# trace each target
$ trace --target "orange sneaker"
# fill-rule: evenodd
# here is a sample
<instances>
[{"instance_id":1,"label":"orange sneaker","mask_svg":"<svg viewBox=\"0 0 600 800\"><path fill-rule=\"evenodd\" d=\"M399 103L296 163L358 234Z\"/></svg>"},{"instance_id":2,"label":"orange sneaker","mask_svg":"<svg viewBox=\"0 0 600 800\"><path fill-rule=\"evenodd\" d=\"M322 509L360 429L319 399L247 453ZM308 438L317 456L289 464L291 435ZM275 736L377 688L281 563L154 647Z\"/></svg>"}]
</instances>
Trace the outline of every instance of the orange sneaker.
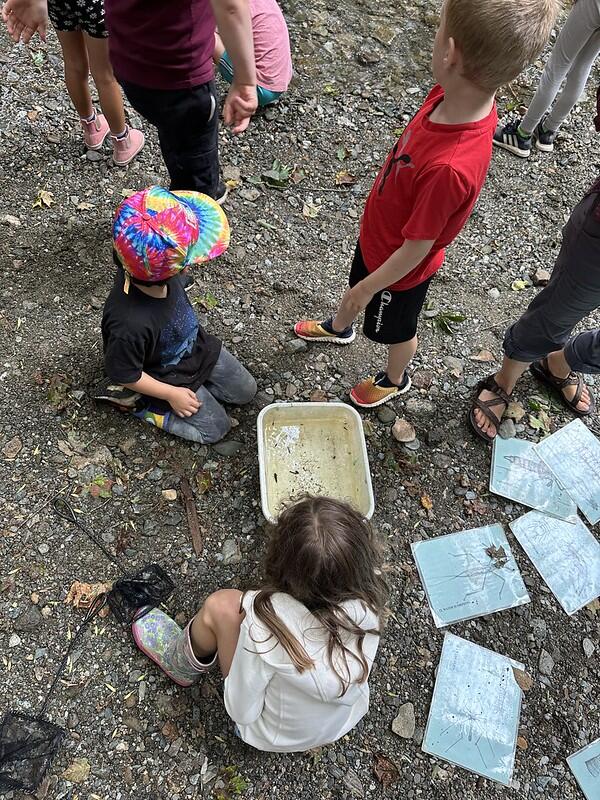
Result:
<instances>
[{"instance_id":1,"label":"orange sneaker","mask_svg":"<svg viewBox=\"0 0 600 800\"><path fill-rule=\"evenodd\" d=\"M381 405L397 396L406 393L411 387L411 379L405 371L401 385L393 384L389 379L383 370L374 377L367 378L354 386L350 393L350 399L356 406L364 408L371 408Z\"/></svg>"},{"instance_id":2,"label":"orange sneaker","mask_svg":"<svg viewBox=\"0 0 600 800\"><path fill-rule=\"evenodd\" d=\"M332 326L332 317L322 322L312 320L303 320L295 324L294 329L295 334L300 338L309 341L315 341L320 342L327 341L343 345L349 344L354 341L356 334L352 325L341 332L336 332Z\"/></svg>"}]
</instances>

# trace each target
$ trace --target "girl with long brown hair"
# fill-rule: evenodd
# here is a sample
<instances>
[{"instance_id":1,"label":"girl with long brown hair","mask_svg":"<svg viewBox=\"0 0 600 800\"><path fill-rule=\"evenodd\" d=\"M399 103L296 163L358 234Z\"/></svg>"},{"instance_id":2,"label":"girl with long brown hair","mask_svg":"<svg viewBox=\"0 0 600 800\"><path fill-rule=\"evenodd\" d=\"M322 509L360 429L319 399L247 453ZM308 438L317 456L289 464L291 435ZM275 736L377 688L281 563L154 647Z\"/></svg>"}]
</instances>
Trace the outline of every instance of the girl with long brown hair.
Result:
<instances>
[{"instance_id":1,"label":"girl with long brown hair","mask_svg":"<svg viewBox=\"0 0 600 800\"><path fill-rule=\"evenodd\" d=\"M265 577L261 588L248 592L224 588L210 595L183 631L164 613L156 608L132 625L137 646L179 685L189 686L218 662L224 676L224 704L242 739L259 750L292 752L305 750L335 741L353 728L369 709L368 680L384 620L387 588L380 571L382 556L370 525L347 504L324 497L306 497L283 511L271 535L266 556Z\"/></svg>"}]
</instances>

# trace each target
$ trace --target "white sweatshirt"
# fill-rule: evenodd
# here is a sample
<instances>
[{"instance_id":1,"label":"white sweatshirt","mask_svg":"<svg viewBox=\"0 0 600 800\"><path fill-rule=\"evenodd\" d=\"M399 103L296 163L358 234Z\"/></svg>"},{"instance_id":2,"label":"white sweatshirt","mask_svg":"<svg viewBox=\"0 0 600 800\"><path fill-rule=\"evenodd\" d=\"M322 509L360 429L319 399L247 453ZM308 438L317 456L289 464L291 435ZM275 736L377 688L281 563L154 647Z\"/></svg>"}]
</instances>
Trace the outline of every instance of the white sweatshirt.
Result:
<instances>
[{"instance_id":1,"label":"white sweatshirt","mask_svg":"<svg viewBox=\"0 0 600 800\"><path fill-rule=\"evenodd\" d=\"M315 663L314 668L299 674L285 650L257 618L253 609L255 591L246 594L243 604L246 613L229 674L224 683L224 699L227 712L237 724L242 740L260 750L283 752L303 751L333 742L351 730L369 709L369 683L352 683L344 695L340 697L341 686L327 659L326 636L311 613L300 603L287 594L279 593L272 596L273 610L303 646ZM378 618L359 601L350 601L343 604L346 611L363 629L378 628ZM363 650L370 671L379 643L378 635L367 634L363 642ZM359 663L349 658L350 673L356 678L360 673ZM347 645L356 652L355 645Z\"/></svg>"}]
</instances>

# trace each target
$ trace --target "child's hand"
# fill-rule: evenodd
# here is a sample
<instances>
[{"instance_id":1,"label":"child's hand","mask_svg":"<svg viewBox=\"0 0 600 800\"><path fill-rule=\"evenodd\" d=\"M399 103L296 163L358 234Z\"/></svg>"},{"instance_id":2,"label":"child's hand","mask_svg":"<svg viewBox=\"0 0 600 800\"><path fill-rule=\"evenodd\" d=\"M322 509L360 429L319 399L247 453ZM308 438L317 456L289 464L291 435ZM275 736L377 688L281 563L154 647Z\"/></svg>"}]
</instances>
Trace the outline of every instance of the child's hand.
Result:
<instances>
[{"instance_id":1,"label":"child's hand","mask_svg":"<svg viewBox=\"0 0 600 800\"><path fill-rule=\"evenodd\" d=\"M223 110L223 116L225 124L231 127L234 134L241 134L247 127L251 117L255 112L257 107L256 85L236 84L234 80L228 93Z\"/></svg>"},{"instance_id":2,"label":"child's hand","mask_svg":"<svg viewBox=\"0 0 600 800\"><path fill-rule=\"evenodd\" d=\"M374 293L364 286L362 281L346 291L342 299L341 307L352 313L354 319L361 311L363 311L371 300Z\"/></svg>"},{"instance_id":3,"label":"child's hand","mask_svg":"<svg viewBox=\"0 0 600 800\"><path fill-rule=\"evenodd\" d=\"M200 408L202 404L198 399L195 393L189 389L182 387L172 387L167 399L173 410L179 417L189 417L196 413Z\"/></svg>"},{"instance_id":4,"label":"child's hand","mask_svg":"<svg viewBox=\"0 0 600 800\"><path fill-rule=\"evenodd\" d=\"M42 41L45 41L48 19L47 0L6 0L2 7L2 18L6 25L9 33L15 42L28 43L37 31Z\"/></svg>"}]
</instances>

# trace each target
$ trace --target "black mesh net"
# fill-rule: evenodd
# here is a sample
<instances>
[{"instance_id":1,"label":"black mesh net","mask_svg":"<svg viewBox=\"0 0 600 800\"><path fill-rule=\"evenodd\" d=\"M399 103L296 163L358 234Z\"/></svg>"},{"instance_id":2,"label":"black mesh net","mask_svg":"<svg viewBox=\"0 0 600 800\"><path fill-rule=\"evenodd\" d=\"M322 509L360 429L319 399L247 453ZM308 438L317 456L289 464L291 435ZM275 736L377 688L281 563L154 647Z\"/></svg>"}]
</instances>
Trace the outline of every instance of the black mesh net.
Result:
<instances>
[{"instance_id":1,"label":"black mesh net","mask_svg":"<svg viewBox=\"0 0 600 800\"><path fill-rule=\"evenodd\" d=\"M129 625L153 608L167 600L174 590L175 586L171 578L159 564L148 564L135 573L124 576L115 581L111 590L107 596L108 605L115 616L121 623Z\"/></svg>"},{"instance_id":2,"label":"black mesh net","mask_svg":"<svg viewBox=\"0 0 600 800\"><path fill-rule=\"evenodd\" d=\"M35 791L42 781L66 733L61 727L42 718L11 711L5 714L0 724L0 790L16 790Z\"/></svg>"}]
</instances>

